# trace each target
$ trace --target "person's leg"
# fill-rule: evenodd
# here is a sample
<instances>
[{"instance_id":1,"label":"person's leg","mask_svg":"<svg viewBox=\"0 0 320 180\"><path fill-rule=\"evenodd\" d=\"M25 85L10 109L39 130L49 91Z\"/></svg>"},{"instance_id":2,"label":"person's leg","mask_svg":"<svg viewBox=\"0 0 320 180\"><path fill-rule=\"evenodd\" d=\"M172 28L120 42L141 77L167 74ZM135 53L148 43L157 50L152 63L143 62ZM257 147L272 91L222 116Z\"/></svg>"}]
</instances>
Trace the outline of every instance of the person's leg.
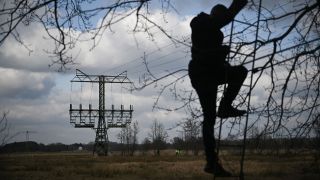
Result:
<instances>
[{"instance_id":1,"label":"person's leg","mask_svg":"<svg viewBox=\"0 0 320 180\"><path fill-rule=\"evenodd\" d=\"M213 163L218 160L215 153L215 149L214 128L216 116L216 99L217 87L214 88L212 88L212 90L207 89L197 88L197 92L200 102L202 108L203 116L202 128L203 140L205 151L206 158L207 162L209 165L213 165Z\"/></svg>"},{"instance_id":2,"label":"person's leg","mask_svg":"<svg viewBox=\"0 0 320 180\"><path fill-rule=\"evenodd\" d=\"M207 163L204 169L205 172L215 174L215 176L228 176L232 175L229 172L225 171L223 167L219 164L217 155L215 152L216 145L214 135L214 128L216 116L216 106L217 84L215 80L212 84L212 81L207 79L207 75L202 69L198 67L191 61L189 65L189 75L192 85L196 91L198 95L202 109L203 113L202 132L206 158Z\"/></svg>"},{"instance_id":3,"label":"person's leg","mask_svg":"<svg viewBox=\"0 0 320 180\"><path fill-rule=\"evenodd\" d=\"M216 117L216 103L217 85L213 85L215 86L213 88L209 88L208 86L203 86L206 88L201 89L197 88L197 93L199 97L202 108L204 120L203 119L202 128L203 140L205 151L206 159L207 163L204 169L205 172L213 174L216 176L226 177L231 176L231 173L230 173L223 168L219 162L219 160L215 150L216 150L216 144L214 134L214 128Z\"/></svg>"},{"instance_id":4,"label":"person's leg","mask_svg":"<svg viewBox=\"0 0 320 180\"><path fill-rule=\"evenodd\" d=\"M227 83L228 85L224 93L222 100L221 100L219 109L218 114L219 117L233 117L240 116L246 113L246 111L244 111L238 110L232 107L232 103L238 94L247 75L248 71L244 66L231 66L225 69L225 75L219 82L219 84L222 84Z\"/></svg>"},{"instance_id":5,"label":"person's leg","mask_svg":"<svg viewBox=\"0 0 320 180\"><path fill-rule=\"evenodd\" d=\"M217 159L214 153L215 151L214 127L216 115L216 101L217 87L216 83L212 83L207 80L207 76L208 72L206 72L207 68L203 67L196 63L193 59L189 64L189 76L193 87L196 91L198 95L202 109L203 115L202 130L203 140L205 151L206 159L208 164L213 163Z\"/></svg>"}]
</instances>

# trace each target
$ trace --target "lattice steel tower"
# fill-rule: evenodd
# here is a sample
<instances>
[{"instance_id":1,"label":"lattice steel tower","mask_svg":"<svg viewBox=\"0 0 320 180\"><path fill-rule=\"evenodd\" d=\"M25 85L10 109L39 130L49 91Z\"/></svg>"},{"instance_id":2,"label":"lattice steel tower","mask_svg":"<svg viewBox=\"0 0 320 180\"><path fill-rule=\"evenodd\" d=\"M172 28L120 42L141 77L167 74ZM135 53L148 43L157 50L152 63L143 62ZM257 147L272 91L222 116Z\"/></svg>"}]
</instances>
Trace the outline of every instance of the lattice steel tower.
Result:
<instances>
[{"instance_id":1,"label":"lattice steel tower","mask_svg":"<svg viewBox=\"0 0 320 180\"><path fill-rule=\"evenodd\" d=\"M78 82L99 83L99 105L98 109L92 109L92 105L90 103L88 109L82 108L82 104L79 105L79 109L73 109L72 104L70 104L69 115L70 113L70 123L74 125L75 128L90 128L95 129L96 135L93 153L97 153L99 155L108 155L108 135L107 130L110 128L122 128L131 123L133 110L133 106L130 105L129 109L124 109L124 105L121 105L120 109L115 109L113 104L110 109L105 109L105 84L108 83L128 84L132 84L125 73L116 76L96 75L88 75L77 69L76 71L76 75L71 81L71 83Z\"/></svg>"}]
</instances>

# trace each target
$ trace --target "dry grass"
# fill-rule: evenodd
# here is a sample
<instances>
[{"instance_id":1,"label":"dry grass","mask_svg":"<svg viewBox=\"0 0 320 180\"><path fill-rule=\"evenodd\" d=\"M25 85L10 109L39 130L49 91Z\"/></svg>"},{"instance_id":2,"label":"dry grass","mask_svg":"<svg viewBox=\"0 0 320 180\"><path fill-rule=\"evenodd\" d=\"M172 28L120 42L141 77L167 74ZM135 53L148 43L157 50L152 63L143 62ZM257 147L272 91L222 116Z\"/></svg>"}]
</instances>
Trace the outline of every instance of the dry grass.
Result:
<instances>
[{"instance_id":1,"label":"dry grass","mask_svg":"<svg viewBox=\"0 0 320 180\"><path fill-rule=\"evenodd\" d=\"M211 175L204 173L202 169L205 163L203 156L183 156L177 157L169 153L160 157L154 156L136 156L130 157L117 155L105 157L96 157L89 153L38 153L34 154L13 154L0 156L0 180L13 179L36 179L47 180L56 179L60 180L103 179L128 179L132 180L149 179L194 179L198 180L205 179L214 179ZM307 154L294 155L278 157L268 156L248 155L245 162L245 179L304 179L320 179L320 163L315 161L311 155ZM239 156L233 155L223 155L222 158L226 168L236 173L239 166ZM223 178L227 180L233 178Z\"/></svg>"}]
</instances>

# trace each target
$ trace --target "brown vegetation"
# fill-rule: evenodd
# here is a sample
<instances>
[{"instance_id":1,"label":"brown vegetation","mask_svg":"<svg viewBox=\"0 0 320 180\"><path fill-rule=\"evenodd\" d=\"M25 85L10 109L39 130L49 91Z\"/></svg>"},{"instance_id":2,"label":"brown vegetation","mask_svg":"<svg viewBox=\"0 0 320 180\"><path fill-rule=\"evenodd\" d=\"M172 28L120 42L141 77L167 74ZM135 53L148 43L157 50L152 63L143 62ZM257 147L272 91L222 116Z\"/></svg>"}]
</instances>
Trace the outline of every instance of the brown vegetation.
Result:
<instances>
[{"instance_id":1,"label":"brown vegetation","mask_svg":"<svg viewBox=\"0 0 320 180\"><path fill-rule=\"evenodd\" d=\"M167 150L160 156L120 156L116 155L105 157L96 157L89 153L45 153L0 155L0 175L1 179L44 179L48 180L53 179L69 179L67 180L77 179L149 179L212 179L211 175L207 174L202 171L205 162L203 156L175 156L174 151ZM319 179L320 175L320 164L310 153L300 154L296 155L282 155L277 157L268 155L248 155L245 164L245 179ZM236 173L239 166L239 156L228 154L225 151L222 156L222 160L226 168Z\"/></svg>"}]
</instances>

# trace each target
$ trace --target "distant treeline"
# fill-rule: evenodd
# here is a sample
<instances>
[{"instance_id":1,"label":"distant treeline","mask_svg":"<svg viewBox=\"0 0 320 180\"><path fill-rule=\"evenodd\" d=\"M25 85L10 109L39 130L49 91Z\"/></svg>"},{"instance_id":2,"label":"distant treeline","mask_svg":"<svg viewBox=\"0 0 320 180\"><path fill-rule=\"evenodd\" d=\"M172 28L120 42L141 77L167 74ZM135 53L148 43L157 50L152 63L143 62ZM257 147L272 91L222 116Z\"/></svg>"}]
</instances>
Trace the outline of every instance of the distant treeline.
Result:
<instances>
[{"instance_id":1,"label":"distant treeline","mask_svg":"<svg viewBox=\"0 0 320 180\"><path fill-rule=\"evenodd\" d=\"M82 144L75 144L67 145L60 143L56 143L45 145L41 143L37 143L32 141L27 141L25 142L16 142L7 144L0 148L0 153L6 153L25 152L54 152L67 151L71 151L78 150L80 146L81 147L86 146Z\"/></svg>"},{"instance_id":2,"label":"distant treeline","mask_svg":"<svg viewBox=\"0 0 320 180\"><path fill-rule=\"evenodd\" d=\"M273 139L248 139L246 143L246 147L248 151L261 152L267 152L265 151L276 153L285 151L288 152L294 150L305 149L316 150L320 150L320 140L317 138L308 138L286 139ZM60 143L54 143L46 145L41 143L37 143L32 141L25 142L18 142L10 143L0 147L0 153L30 152L51 152L74 151L93 151L94 143L90 143L86 144L78 143L68 145ZM196 140L191 142L176 139L170 143L165 143L161 146L160 150L169 149L177 149L182 150L185 152L190 152L197 155L200 150L203 150L203 147L201 137ZM221 144L221 149L232 150L236 151L240 150L243 144L241 140L223 140L219 143ZM128 148L131 145L114 142L109 142L108 146L109 152L115 151L122 152L122 154L127 154ZM145 152L155 150L155 148L151 142L147 143L137 144L135 148L136 151Z\"/></svg>"},{"instance_id":3,"label":"distant treeline","mask_svg":"<svg viewBox=\"0 0 320 180\"><path fill-rule=\"evenodd\" d=\"M52 152L73 151L93 151L94 143L82 144L84 143L76 143L68 145L61 143L54 143L46 145L41 143L37 143L32 141L27 141L23 142L16 142L7 144L2 147L0 147L0 153L5 153L26 152ZM109 145L109 150L114 151L120 151L124 148L122 144L114 142L109 142L108 147Z\"/></svg>"},{"instance_id":4,"label":"distant treeline","mask_svg":"<svg viewBox=\"0 0 320 180\"><path fill-rule=\"evenodd\" d=\"M41 143L37 143L32 141L26 141L24 142L16 142L7 144L2 147L0 147L0 153L5 153L26 152L52 152L73 151L92 151L93 149L94 143L82 144L84 143L76 143L68 145L61 143L54 143L46 145ZM109 142L109 148L118 150L121 149L121 144L113 142Z\"/></svg>"}]
</instances>

